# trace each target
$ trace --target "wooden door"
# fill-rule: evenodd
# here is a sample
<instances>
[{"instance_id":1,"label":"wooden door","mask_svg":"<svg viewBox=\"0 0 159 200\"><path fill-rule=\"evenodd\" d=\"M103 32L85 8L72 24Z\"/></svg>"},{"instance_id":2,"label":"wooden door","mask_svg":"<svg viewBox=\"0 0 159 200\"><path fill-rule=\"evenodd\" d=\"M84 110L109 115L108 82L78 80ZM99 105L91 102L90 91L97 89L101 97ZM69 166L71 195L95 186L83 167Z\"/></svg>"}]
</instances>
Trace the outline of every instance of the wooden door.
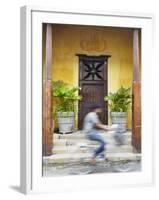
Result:
<instances>
[{"instance_id":1,"label":"wooden door","mask_svg":"<svg viewBox=\"0 0 159 200\"><path fill-rule=\"evenodd\" d=\"M102 114L101 114L100 118L103 123L108 123L108 113L107 104L104 100L104 96L107 95L107 89L108 85L107 82L108 78L107 77L108 59L110 56L103 55L99 56L91 56L80 54L78 54L79 60L79 85L81 88L80 94L83 96L82 101L79 102L79 110L78 125L79 129L81 129L83 124L83 120L86 114L90 111L91 107L95 104L98 104L102 106L103 110Z\"/></svg>"}]
</instances>

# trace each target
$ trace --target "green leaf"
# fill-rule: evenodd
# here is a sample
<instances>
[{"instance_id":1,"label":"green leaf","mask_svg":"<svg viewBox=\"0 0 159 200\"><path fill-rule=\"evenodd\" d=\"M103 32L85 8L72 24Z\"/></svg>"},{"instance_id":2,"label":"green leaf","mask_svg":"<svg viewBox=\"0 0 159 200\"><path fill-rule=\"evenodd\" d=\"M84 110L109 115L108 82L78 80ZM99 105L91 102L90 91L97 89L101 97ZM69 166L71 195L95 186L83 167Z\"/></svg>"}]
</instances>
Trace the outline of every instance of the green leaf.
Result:
<instances>
[{"instance_id":1,"label":"green leaf","mask_svg":"<svg viewBox=\"0 0 159 200\"><path fill-rule=\"evenodd\" d=\"M54 106L53 113L56 115L55 113L59 111L64 112L75 112L76 110L78 100L79 102L82 98L82 96L80 95L78 95L78 91L82 88L78 87L73 87L66 83L60 80L58 81L52 81L52 93Z\"/></svg>"},{"instance_id":2,"label":"green leaf","mask_svg":"<svg viewBox=\"0 0 159 200\"><path fill-rule=\"evenodd\" d=\"M128 88L124 88L122 85L117 91L113 93L111 91L106 97L105 95L104 100L108 102L108 106L109 106L111 112L127 112L130 106L132 101L131 89L130 87Z\"/></svg>"}]
</instances>

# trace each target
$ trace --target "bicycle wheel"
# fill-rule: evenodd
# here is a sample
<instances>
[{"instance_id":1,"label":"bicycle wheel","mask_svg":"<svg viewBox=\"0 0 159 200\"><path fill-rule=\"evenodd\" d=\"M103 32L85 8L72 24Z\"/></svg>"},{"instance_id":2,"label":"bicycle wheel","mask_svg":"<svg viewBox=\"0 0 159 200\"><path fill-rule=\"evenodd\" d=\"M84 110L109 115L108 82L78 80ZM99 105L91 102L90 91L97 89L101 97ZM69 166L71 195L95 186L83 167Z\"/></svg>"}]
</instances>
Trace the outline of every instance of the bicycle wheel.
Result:
<instances>
[{"instance_id":1,"label":"bicycle wheel","mask_svg":"<svg viewBox=\"0 0 159 200\"><path fill-rule=\"evenodd\" d=\"M68 174L73 175L80 175L89 174L93 173L93 170L88 161L88 158L86 157L78 157L78 152L82 151L80 150L85 150L87 151L89 147L87 145L83 144L77 144L73 149L70 155L69 165L70 169L70 173Z\"/></svg>"},{"instance_id":2,"label":"bicycle wheel","mask_svg":"<svg viewBox=\"0 0 159 200\"><path fill-rule=\"evenodd\" d=\"M137 167L137 162L133 161L130 161L130 162L118 164L114 166L113 167L114 171L119 172L128 172L135 171Z\"/></svg>"}]
</instances>

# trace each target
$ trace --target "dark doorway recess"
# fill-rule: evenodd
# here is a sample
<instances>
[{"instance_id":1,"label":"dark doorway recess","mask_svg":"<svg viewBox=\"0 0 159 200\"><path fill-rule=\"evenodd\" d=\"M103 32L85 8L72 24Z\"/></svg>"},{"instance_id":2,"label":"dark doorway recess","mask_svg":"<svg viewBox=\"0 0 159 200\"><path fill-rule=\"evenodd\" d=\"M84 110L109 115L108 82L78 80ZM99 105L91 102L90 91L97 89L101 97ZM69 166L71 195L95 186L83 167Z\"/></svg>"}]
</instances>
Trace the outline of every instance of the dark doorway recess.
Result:
<instances>
[{"instance_id":1,"label":"dark doorway recess","mask_svg":"<svg viewBox=\"0 0 159 200\"><path fill-rule=\"evenodd\" d=\"M108 123L108 111L107 104L104 100L104 96L107 95L108 89L108 59L111 55L105 55L95 56L91 55L77 54L79 58L79 85L81 88L80 94L83 96L82 101L79 102L79 109L78 126L80 130L82 128L83 120L85 116L90 110L91 107L95 104L99 104L103 107L103 112L100 117L102 122L104 123Z\"/></svg>"}]
</instances>

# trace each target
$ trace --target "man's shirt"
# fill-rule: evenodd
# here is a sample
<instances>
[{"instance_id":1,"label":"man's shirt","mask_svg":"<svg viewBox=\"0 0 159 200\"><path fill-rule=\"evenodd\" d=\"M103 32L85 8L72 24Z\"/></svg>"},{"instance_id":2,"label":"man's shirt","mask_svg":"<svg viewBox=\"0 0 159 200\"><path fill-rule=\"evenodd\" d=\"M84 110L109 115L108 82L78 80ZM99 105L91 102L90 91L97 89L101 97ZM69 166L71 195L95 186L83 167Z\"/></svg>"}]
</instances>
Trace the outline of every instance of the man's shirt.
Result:
<instances>
[{"instance_id":1,"label":"man's shirt","mask_svg":"<svg viewBox=\"0 0 159 200\"><path fill-rule=\"evenodd\" d=\"M100 121L98 115L97 116L96 112L91 112L87 114L84 119L83 130L87 133L91 132L92 130L96 130L95 125L99 123L100 123Z\"/></svg>"}]
</instances>

